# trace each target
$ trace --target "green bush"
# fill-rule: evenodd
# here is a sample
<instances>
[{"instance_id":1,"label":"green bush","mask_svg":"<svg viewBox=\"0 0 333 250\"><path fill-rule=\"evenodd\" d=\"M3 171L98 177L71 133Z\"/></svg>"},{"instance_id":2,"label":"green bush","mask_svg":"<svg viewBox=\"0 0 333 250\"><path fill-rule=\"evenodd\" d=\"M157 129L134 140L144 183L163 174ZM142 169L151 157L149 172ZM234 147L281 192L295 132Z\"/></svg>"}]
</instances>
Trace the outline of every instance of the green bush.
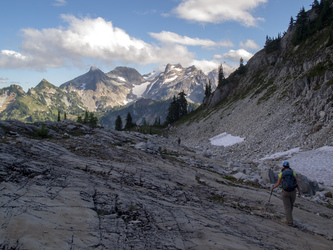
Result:
<instances>
[{"instance_id":1,"label":"green bush","mask_svg":"<svg viewBox=\"0 0 333 250\"><path fill-rule=\"evenodd\" d=\"M42 138L48 138L49 136L48 132L49 132L44 123L42 123L41 128L36 131L37 135Z\"/></svg>"}]
</instances>

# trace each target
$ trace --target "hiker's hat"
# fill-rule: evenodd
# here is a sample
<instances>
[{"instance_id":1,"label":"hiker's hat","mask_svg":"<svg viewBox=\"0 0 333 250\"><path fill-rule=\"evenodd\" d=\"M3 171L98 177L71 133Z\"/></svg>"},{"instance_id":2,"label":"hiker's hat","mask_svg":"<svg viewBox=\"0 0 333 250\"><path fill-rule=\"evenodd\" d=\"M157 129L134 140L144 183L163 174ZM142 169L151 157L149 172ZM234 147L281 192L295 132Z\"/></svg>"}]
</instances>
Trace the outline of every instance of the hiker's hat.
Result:
<instances>
[{"instance_id":1,"label":"hiker's hat","mask_svg":"<svg viewBox=\"0 0 333 250\"><path fill-rule=\"evenodd\" d=\"M286 162L283 162L283 166L285 167L289 167L290 166L288 161L284 161Z\"/></svg>"}]
</instances>

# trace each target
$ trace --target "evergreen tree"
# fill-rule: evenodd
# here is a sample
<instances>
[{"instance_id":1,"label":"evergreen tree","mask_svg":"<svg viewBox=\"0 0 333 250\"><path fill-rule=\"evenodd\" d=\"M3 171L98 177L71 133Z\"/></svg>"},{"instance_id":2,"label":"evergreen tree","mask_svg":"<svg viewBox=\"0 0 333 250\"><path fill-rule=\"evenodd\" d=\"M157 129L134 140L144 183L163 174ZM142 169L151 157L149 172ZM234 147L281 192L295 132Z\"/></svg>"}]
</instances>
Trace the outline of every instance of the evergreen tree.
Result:
<instances>
[{"instance_id":1,"label":"evergreen tree","mask_svg":"<svg viewBox=\"0 0 333 250\"><path fill-rule=\"evenodd\" d=\"M242 57L240 59L240 65L236 72L237 74L241 75L245 73L246 69L244 65L244 61Z\"/></svg>"},{"instance_id":2,"label":"evergreen tree","mask_svg":"<svg viewBox=\"0 0 333 250\"><path fill-rule=\"evenodd\" d=\"M130 113L131 112L128 112L126 120L126 123L124 128L126 129L130 129L131 128L135 125L132 121L132 117Z\"/></svg>"},{"instance_id":3,"label":"evergreen tree","mask_svg":"<svg viewBox=\"0 0 333 250\"><path fill-rule=\"evenodd\" d=\"M318 1L319 0L314 0L313 4L311 5L313 9L317 9L315 10L319 9L320 5Z\"/></svg>"},{"instance_id":4,"label":"evergreen tree","mask_svg":"<svg viewBox=\"0 0 333 250\"><path fill-rule=\"evenodd\" d=\"M333 3L328 0L322 0L320 4L320 11L319 22L320 24L318 28L321 29L330 24L332 20L333 12L332 8L329 6Z\"/></svg>"},{"instance_id":5,"label":"evergreen tree","mask_svg":"<svg viewBox=\"0 0 333 250\"><path fill-rule=\"evenodd\" d=\"M81 114L80 116L79 114L76 122L81 123L83 123L82 118Z\"/></svg>"},{"instance_id":6,"label":"evergreen tree","mask_svg":"<svg viewBox=\"0 0 333 250\"><path fill-rule=\"evenodd\" d=\"M223 69L222 63L221 63L218 69L218 86L222 86L224 83L224 78L225 80Z\"/></svg>"},{"instance_id":7,"label":"evergreen tree","mask_svg":"<svg viewBox=\"0 0 333 250\"><path fill-rule=\"evenodd\" d=\"M209 78L209 83L205 85L205 98L207 98L211 95L212 91L211 85L211 81Z\"/></svg>"},{"instance_id":8,"label":"evergreen tree","mask_svg":"<svg viewBox=\"0 0 333 250\"><path fill-rule=\"evenodd\" d=\"M308 36L307 16L307 14L305 11L304 6L300 11L297 16L297 19L295 23L296 27L296 31L292 41L294 45L296 45L300 43L301 41L305 40Z\"/></svg>"},{"instance_id":9,"label":"evergreen tree","mask_svg":"<svg viewBox=\"0 0 333 250\"><path fill-rule=\"evenodd\" d=\"M178 103L179 112L179 116L178 114L179 118L180 118L187 114L187 110L188 104L185 96L187 95L183 91L178 94L179 96L178 100L177 100L179 104Z\"/></svg>"},{"instance_id":10,"label":"evergreen tree","mask_svg":"<svg viewBox=\"0 0 333 250\"><path fill-rule=\"evenodd\" d=\"M89 123L90 127L94 127L93 128L97 126L98 120L98 118L94 116L95 115L91 112L89 115Z\"/></svg>"},{"instance_id":11,"label":"evergreen tree","mask_svg":"<svg viewBox=\"0 0 333 250\"><path fill-rule=\"evenodd\" d=\"M60 111L58 109L58 116L57 121L59 122L61 120L60 115Z\"/></svg>"},{"instance_id":12,"label":"evergreen tree","mask_svg":"<svg viewBox=\"0 0 333 250\"><path fill-rule=\"evenodd\" d=\"M68 119L67 118L67 115L65 111L64 113L64 120Z\"/></svg>"},{"instance_id":13,"label":"evergreen tree","mask_svg":"<svg viewBox=\"0 0 333 250\"><path fill-rule=\"evenodd\" d=\"M115 130L119 131L122 130L122 120L120 116L121 115L118 115L115 122Z\"/></svg>"},{"instance_id":14,"label":"evergreen tree","mask_svg":"<svg viewBox=\"0 0 333 250\"><path fill-rule=\"evenodd\" d=\"M89 115L87 110L86 109L83 121L84 124L85 122L85 124L89 122Z\"/></svg>"},{"instance_id":15,"label":"evergreen tree","mask_svg":"<svg viewBox=\"0 0 333 250\"><path fill-rule=\"evenodd\" d=\"M183 91L178 94L179 97L177 98L174 96L172 101L169 106L167 118L166 116L166 123L172 123L178 120L183 116L187 114L187 111L188 103L185 96L187 95Z\"/></svg>"},{"instance_id":16,"label":"evergreen tree","mask_svg":"<svg viewBox=\"0 0 333 250\"><path fill-rule=\"evenodd\" d=\"M289 22L289 26L291 29L294 25L294 21L295 22L293 17L291 15L290 24Z\"/></svg>"},{"instance_id":17,"label":"evergreen tree","mask_svg":"<svg viewBox=\"0 0 333 250\"><path fill-rule=\"evenodd\" d=\"M178 120L179 118L179 105L175 96L174 96L172 101L169 106L168 110L168 114L166 118L166 122L168 123L172 123Z\"/></svg>"},{"instance_id":18,"label":"evergreen tree","mask_svg":"<svg viewBox=\"0 0 333 250\"><path fill-rule=\"evenodd\" d=\"M268 54L275 51L280 49L280 45L281 41L282 38L280 33L278 33L278 37L276 38L272 38L268 36L266 36L266 40L264 48L265 48L265 52Z\"/></svg>"}]
</instances>

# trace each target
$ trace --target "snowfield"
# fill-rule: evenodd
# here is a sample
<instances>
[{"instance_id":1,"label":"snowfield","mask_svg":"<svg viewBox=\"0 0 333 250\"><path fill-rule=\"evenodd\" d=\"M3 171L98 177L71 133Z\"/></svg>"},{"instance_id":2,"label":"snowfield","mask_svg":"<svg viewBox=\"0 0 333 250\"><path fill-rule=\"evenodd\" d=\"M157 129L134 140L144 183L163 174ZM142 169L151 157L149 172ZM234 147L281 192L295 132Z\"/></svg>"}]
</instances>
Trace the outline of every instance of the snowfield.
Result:
<instances>
[{"instance_id":1,"label":"snowfield","mask_svg":"<svg viewBox=\"0 0 333 250\"><path fill-rule=\"evenodd\" d=\"M243 138L236 136L230 135L225 132L223 133L218 135L210 139L212 145L219 146L223 146L225 147L230 146L235 144L240 143L244 141L244 138Z\"/></svg>"},{"instance_id":2,"label":"snowfield","mask_svg":"<svg viewBox=\"0 0 333 250\"><path fill-rule=\"evenodd\" d=\"M323 146L325 147L318 148L314 150L302 151L301 148L294 148L287 151L282 152L278 152L269 156L259 159L262 161L274 159L278 159L284 156L284 160L281 160L281 167L282 165L282 161L286 160L289 161L291 167L296 173L298 172L312 180L316 180L320 183L324 183L325 186L333 186L333 146ZM211 144L217 146L222 146L226 147L231 146L235 144L243 142L245 139L240 137L231 135L225 132L210 139Z\"/></svg>"},{"instance_id":3,"label":"snowfield","mask_svg":"<svg viewBox=\"0 0 333 250\"><path fill-rule=\"evenodd\" d=\"M294 171L306 176L310 179L315 180L321 183L322 182L326 186L333 186L333 146L325 146L314 150L307 151L303 151L299 148L295 148L284 152L280 152L267 157L262 158L261 160L273 159L277 159L285 155L289 162L291 167Z\"/></svg>"},{"instance_id":4,"label":"snowfield","mask_svg":"<svg viewBox=\"0 0 333 250\"><path fill-rule=\"evenodd\" d=\"M141 97L144 92L147 88L147 86L151 83L148 81L146 82L145 82L140 85L134 85L133 92L133 94L137 96L138 98Z\"/></svg>"}]
</instances>

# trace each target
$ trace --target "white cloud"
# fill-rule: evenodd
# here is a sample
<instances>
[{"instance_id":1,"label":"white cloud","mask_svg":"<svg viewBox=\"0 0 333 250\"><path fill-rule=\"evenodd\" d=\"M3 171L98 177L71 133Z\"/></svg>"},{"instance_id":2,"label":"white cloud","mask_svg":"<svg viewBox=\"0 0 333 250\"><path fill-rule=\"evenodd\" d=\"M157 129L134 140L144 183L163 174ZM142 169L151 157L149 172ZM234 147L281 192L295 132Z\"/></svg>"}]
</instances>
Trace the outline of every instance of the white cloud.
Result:
<instances>
[{"instance_id":1,"label":"white cloud","mask_svg":"<svg viewBox=\"0 0 333 250\"><path fill-rule=\"evenodd\" d=\"M206 74L213 70L218 68L220 64L220 63L214 60L210 61L206 60L200 60L202 61L197 60L193 60L191 63L191 64L196 66L197 68L202 70Z\"/></svg>"},{"instance_id":2,"label":"white cloud","mask_svg":"<svg viewBox=\"0 0 333 250\"><path fill-rule=\"evenodd\" d=\"M181 0L182 3L177 6L173 11L179 17L187 20L206 23L219 23L229 21L234 21L238 22L244 26L248 27L252 26L256 26L258 21L262 21L264 19L259 17L255 18L250 12L264 2L265 3L269 0Z\"/></svg>"},{"instance_id":3,"label":"white cloud","mask_svg":"<svg viewBox=\"0 0 333 250\"><path fill-rule=\"evenodd\" d=\"M67 0L54 0L53 5L56 6L65 6L67 4Z\"/></svg>"},{"instance_id":4,"label":"white cloud","mask_svg":"<svg viewBox=\"0 0 333 250\"><path fill-rule=\"evenodd\" d=\"M0 77L0 84L6 84L9 79L6 77Z\"/></svg>"},{"instance_id":5,"label":"white cloud","mask_svg":"<svg viewBox=\"0 0 333 250\"><path fill-rule=\"evenodd\" d=\"M233 44L231 41L227 41L215 42L211 40L207 39L191 38L187 36L182 36L178 34L171 32L165 31L163 31L159 33L149 33L152 37L159 41L163 43L172 43L185 45L190 46L201 46L209 48L210 47L219 47L223 46L224 47L233 46Z\"/></svg>"},{"instance_id":6,"label":"white cloud","mask_svg":"<svg viewBox=\"0 0 333 250\"><path fill-rule=\"evenodd\" d=\"M251 50L256 50L260 48L260 46L254 42L255 41L249 39L249 41L248 39L245 43L241 42L240 41L240 46L244 48L253 49Z\"/></svg>"},{"instance_id":7,"label":"white cloud","mask_svg":"<svg viewBox=\"0 0 333 250\"><path fill-rule=\"evenodd\" d=\"M30 28L22 30L23 41L20 52L5 50L0 51L0 68L33 68L39 70L44 70L47 68L59 68L71 64L75 64L79 65L85 59L91 59L102 60L106 63L112 64L115 61L145 65L155 63L178 63L187 64L193 60L194 56L187 48L181 44L165 44L161 47L155 46L130 36L123 30L113 26L112 22L107 21L100 17L95 19L87 18L77 18L71 15L61 15L62 19L68 23L68 27L52 28L39 30Z\"/></svg>"},{"instance_id":8,"label":"white cloud","mask_svg":"<svg viewBox=\"0 0 333 250\"><path fill-rule=\"evenodd\" d=\"M191 65L195 65L198 69L200 69L206 74L207 74L211 71L218 68L220 66L221 62L214 60L209 61L207 60L193 60L191 63ZM231 66L228 64L224 62L223 64L222 62L223 67L223 71L225 76L226 77L232 73L238 67L234 66ZM190 66L189 64L188 66Z\"/></svg>"},{"instance_id":9,"label":"white cloud","mask_svg":"<svg viewBox=\"0 0 333 250\"><path fill-rule=\"evenodd\" d=\"M234 62L239 62L240 60L240 58L242 58L246 61L248 61L253 55L253 54L243 49L239 49L237 50L231 50L228 52L224 54L220 55L216 55L215 54L214 59L228 59Z\"/></svg>"}]
</instances>

